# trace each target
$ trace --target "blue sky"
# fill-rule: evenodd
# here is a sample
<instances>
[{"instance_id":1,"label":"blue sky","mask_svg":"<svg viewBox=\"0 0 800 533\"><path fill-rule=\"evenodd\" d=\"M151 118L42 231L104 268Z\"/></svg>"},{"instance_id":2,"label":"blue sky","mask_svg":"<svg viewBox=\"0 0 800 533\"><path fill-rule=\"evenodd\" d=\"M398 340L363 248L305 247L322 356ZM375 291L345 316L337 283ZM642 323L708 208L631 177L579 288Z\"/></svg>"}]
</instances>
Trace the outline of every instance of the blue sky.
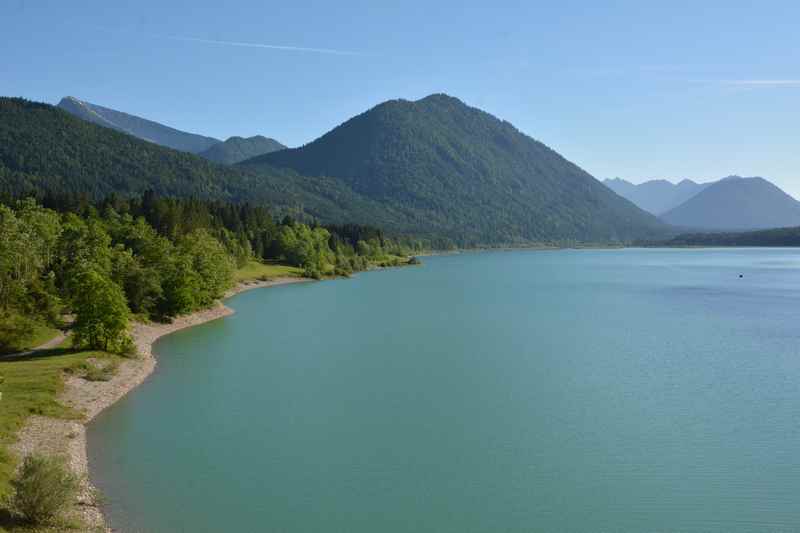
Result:
<instances>
[{"instance_id":1,"label":"blue sky","mask_svg":"<svg viewBox=\"0 0 800 533\"><path fill-rule=\"evenodd\" d=\"M131 2L3 0L0 42L0 93L54 103L66 94L150 118L181 129L216 136L265 134L293 146L303 144L377 103L392 98L416 99L435 92L445 92L509 121L600 178L620 176L635 182L656 178L709 180L732 174L765 176L800 199L800 1L679 1L557 2L382 1L290 2L249 1Z\"/></svg>"}]
</instances>

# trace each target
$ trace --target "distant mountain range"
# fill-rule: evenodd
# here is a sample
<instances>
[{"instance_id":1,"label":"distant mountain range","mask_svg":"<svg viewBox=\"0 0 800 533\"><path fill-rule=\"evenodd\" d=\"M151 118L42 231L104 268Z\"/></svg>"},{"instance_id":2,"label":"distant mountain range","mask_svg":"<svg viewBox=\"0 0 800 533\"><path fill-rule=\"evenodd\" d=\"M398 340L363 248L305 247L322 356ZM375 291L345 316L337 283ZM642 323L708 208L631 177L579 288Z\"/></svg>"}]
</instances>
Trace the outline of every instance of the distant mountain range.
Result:
<instances>
[{"instance_id":1,"label":"distant mountain range","mask_svg":"<svg viewBox=\"0 0 800 533\"><path fill-rule=\"evenodd\" d=\"M641 208L656 215L660 215L681 204L710 185L712 183L697 183L686 178L676 184L665 180L652 180L639 184L634 184L621 178L605 179L603 183L621 196L628 199Z\"/></svg>"},{"instance_id":2,"label":"distant mountain range","mask_svg":"<svg viewBox=\"0 0 800 533\"><path fill-rule=\"evenodd\" d=\"M675 226L700 230L725 231L752 230L800 225L800 203L773 184L761 177L745 178L731 176L715 182L699 183L686 179L676 184L663 180L652 180L636 185L620 178L603 180L605 185L644 209L658 215L667 223Z\"/></svg>"},{"instance_id":3,"label":"distant mountain range","mask_svg":"<svg viewBox=\"0 0 800 533\"><path fill-rule=\"evenodd\" d=\"M773 184L761 177L744 178L733 176L713 183L680 205L663 214L661 218L672 225L690 228L699 228L713 230L750 230L796 226L800 226L800 203Z\"/></svg>"},{"instance_id":4,"label":"distant mountain range","mask_svg":"<svg viewBox=\"0 0 800 533\"><path fill-rule=\"evenodd\" d=\"M149 189L161 194L269 204L276 214L289 213L330 223L359 223L375 225L392 234L411 234L463 246L539 243L623 242L669 235L669 227L608 189L580 168L503 121L443 94L416 101L396 100L382 104L350 120L303 148L276 151L233 166L219 165L189 153L168 149L75 117L55 107L14 98L0 98L0 194L76 194L98 198L111 194L138 194Z\"/></svg>"},{"instance_id":5,"label":"distant mountain range","mask_svg":"<svg viewBox=\"0 0 800 533\"><path fill-rule=\"evenodd\" d=\"M246 138L234 136L224 141L214 138L178 130L147 119L87 102L68 95L59 102L58 107L86 121L119 131L159 145L181 151L197 154L213 161L225 164L233 164L258 155L285 148L282 144L272 139L261 136Z\"/></svg>"}]
</instances>

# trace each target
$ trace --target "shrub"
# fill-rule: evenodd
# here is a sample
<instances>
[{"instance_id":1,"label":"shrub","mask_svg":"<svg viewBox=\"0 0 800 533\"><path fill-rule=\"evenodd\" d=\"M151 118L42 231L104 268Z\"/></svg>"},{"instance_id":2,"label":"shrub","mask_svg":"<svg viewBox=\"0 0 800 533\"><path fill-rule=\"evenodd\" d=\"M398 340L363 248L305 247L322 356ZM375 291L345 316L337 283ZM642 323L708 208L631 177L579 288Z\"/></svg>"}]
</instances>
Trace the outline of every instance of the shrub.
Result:
<instances>
[{"instance_id":1,"label":"shrub","mask_svg":"<svg viewBox=\"0 0 800 533\"><path fill-rule=\"evenodd\" d=\"M87 369L84 375L84 379L88 381L110 381L116 373L119 365L115 360L102 366L97 366L93 364L89 364Z\"/></svg>"},{"instance_id":2,"label":"shrub","mask_svg":"<svg viewBox=\"0 0 800 533\"><path fill-rule=\"evenodd\" d=\"M24 460L19 471L11 483L13 491L10 502L12 510L32 524L41 524L50 523L58 519L76 498L79 486L79 478L68 470L63 459L38 455L27 455Z\"/></svg>"},{"instance_id":3,"label":"shrub","mask_svg":"<svg viewBox=\"0 0 800 533\"><path fill-rule=\"evenodd\" d=\"M134 358L138 357L138 350L136 344L130 336L126 336L121 343L119 354L125 357L130 358Z\"/></svg>"}]
</instances>

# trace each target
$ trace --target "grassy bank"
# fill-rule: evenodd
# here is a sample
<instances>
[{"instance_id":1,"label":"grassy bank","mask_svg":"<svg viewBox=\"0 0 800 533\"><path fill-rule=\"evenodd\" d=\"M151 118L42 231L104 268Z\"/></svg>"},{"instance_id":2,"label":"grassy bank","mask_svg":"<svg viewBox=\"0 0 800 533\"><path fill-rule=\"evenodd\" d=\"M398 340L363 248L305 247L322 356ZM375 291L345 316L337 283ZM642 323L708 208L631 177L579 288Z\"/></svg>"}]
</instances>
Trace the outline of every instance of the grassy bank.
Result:
<instances>
[{"instance_id":1,"label":"grassy bank","mask_svg":"<svg viewBox=\"0 0 800 533\"><path fill-rule=\"evenodd\" d=\"M256 280L264 280L282 277L303 277L303 269L296 267L275 263L264 263L250 259L245 266L236 270L234 274L234 282L242 282Z\"/></svg>"},{"instance_id":2,"label":"grassy bank","mask_svg":"<svg viewBox=\"0 0 800 533\"><path fill-rule=\"evenodd\" d=\"M96 351L72 351L67 340L61 347L20 357L7 357L0 360L0 391L2 395L0 402L0 501L8 490L8 482L16 464L16 460L9 451L9 447L15 442L17 433L22 427L29 416L36 415L66 419L78 419L82 414L75 412L59 403L57 397L64 388L64 374L77 375L89 380L108 380L112 374L120 357L114 355Z\"/></svg>"}]
</instances>

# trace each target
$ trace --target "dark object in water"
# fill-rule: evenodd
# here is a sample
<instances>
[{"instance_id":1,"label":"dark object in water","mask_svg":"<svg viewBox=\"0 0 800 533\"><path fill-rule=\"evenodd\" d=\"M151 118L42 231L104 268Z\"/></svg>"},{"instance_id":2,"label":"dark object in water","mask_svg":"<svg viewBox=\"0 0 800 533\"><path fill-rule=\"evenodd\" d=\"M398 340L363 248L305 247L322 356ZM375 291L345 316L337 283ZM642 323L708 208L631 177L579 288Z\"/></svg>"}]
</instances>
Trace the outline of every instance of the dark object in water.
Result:
<instances>
[{"instance_id":1,"label":"dark object in water","mask_svg":"<svg viewBox=\"0 0 800 533\"><path fill-rule=\"evenodd\" d=\"M739 278L743 278L743 274L739 274L738 278L739 276Z\"/></svg>"}]
</instances>

